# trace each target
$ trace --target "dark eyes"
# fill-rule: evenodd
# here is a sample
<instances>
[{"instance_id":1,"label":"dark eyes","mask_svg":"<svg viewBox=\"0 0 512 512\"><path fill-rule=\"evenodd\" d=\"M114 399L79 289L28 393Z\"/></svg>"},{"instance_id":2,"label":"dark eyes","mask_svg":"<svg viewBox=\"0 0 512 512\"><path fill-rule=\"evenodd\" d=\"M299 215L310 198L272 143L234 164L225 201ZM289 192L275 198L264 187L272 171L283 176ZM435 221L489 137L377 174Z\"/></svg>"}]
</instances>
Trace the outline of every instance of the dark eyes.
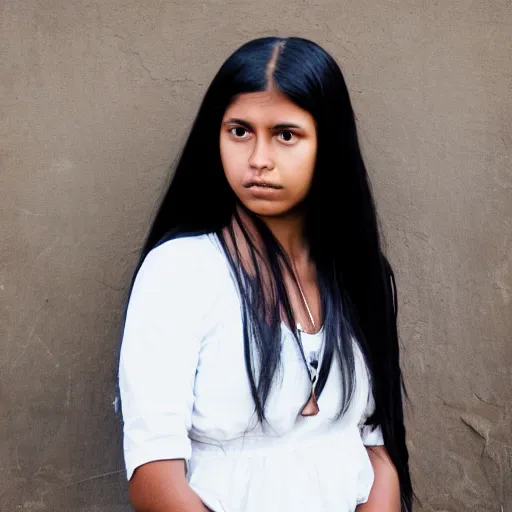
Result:
<instances>
[{"instance_id":1,"label":"dark eyes","mask_svg":"<svg viewBox=\"0 0 512 512\"><path fill-rule=\"evenodd\" d=\"M243 140L247 139L250 133L246 128L240 127L234 127L228 130L235 138L239 140ZM282 130L278 132L278 136L282 142L289 143L294 142L298 135L289 130Z\"/></svg>"},{"instance_id":2,"label":"dark eyes","mask_svg":"<svg viewBox=\"0 0 512 512\"><path fill-rule=\"evenodd\" d=\"M233 128L229 131L237 138L243 138L243 135L248 132L247 131L245 128L240 127L237 127Z\"/></svg>"},{"instance_id":3,"label":"dark eyes","mask_svg":"<svg viewBox=\"0 0 512 512\"><path fill-rule=\"evenodd\" d=\"M284 130L280 132L280 135L283 135L283 140L287 142L291 142L294 136L294 135L291 131L287 130ZM286 138L285 136L286 134Z\"/></svg>"}]
</instances>

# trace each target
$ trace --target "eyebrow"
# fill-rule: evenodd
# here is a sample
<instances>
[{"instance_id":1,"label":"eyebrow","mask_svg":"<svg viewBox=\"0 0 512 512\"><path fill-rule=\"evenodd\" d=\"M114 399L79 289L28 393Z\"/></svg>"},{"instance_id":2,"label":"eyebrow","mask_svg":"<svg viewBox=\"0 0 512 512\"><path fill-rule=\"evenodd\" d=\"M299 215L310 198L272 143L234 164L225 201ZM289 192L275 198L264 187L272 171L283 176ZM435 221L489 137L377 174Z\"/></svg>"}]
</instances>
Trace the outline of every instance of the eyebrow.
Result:
<instances>
[{"instance_id":1,"label":"eyebrow","mask_svg":"<svg viewBox=\"0 0 512 512\"><path fill-rule=\"evenodd\" d=\"M248 122L241 119L235 118L230 118L223 123L224 125L231 124L238 124L250 130L253 129L252 125ZM296 129L301 129L303 128L299 125L291 123L279 123L272 127L273 130Z\"/></svg>"}]
</instances>

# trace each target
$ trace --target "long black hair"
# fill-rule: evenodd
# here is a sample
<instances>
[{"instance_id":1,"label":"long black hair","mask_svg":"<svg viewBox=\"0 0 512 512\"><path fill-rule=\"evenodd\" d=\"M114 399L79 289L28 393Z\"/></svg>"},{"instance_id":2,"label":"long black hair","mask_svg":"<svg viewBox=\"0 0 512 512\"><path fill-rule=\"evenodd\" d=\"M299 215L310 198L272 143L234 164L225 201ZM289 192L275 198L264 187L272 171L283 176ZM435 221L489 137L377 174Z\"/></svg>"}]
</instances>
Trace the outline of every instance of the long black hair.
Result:
<instances>
[{"instance_id":1,"label":"long black hair","mask_svg":"<svg viewBox=\"0 0 512 512\"><path fill-rule=\"evenodd\" d=\"M343 75L335 60L316 43L297 37L283 38L268 37L254 40L243 45L230 56L218 71L206 93L186 143L179 158L171 184L165 194L144 245L137 270L150 250L173 237L202 233L217 233L237 283L242 302L246 367L258 419L265 421L265 405L280 361L281 345L279 331L280 317L282 310L289 324L294 327L293 314L283 281L283 272L289 271L289 262L282 248L262 221L246 210L259 235L263 249L256 247L238 214L240 205L225 177L220 157L219 132L225 110L238 94L276 89L315 118L317 130L317 156L311 188L305 202L305 234L317 272L325 337L325 355L319 374L317 393L321 393L334 359L340 364L344 381L340 415L346 410L353 394L355 365L351 339L356 338L368 363L375 402L375 411L368 423L382 427L385 446L399 474L403 512L412 510L412 489L409 471L402 403L403 384L399 363L399 351L396 320L396 297L392 270L382 251L375 208L367 173L359 145L354 114ZM235 228L241 231L247 243L254 272L250 273L242 265L235 238ZM265 271L272 284L269 289L265 282Z\"/></svg>"}]
</instances>

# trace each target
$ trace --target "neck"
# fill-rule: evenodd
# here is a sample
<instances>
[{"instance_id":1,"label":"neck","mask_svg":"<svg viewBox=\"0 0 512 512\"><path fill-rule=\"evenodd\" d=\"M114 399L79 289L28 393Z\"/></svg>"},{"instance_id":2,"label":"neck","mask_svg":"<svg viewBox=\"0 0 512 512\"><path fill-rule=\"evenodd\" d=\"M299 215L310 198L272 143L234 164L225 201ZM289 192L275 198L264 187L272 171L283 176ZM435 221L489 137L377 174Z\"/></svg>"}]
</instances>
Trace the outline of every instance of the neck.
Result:
<instances>
[{"instance_id":1,"label":"neck","mask_svg":"<svg viewBox=\"0 0 512 512\"><path fill-rule=\"evenodd\" d=\"M263 221L283 248L293 263L297 263L307 258L308 252L308 246L304 234L304 220L302 215L291 215L293 216L279 218L273 217L262 218Z\"/></svg>"},{"instance_id":2,"label":"neck","mask_svg":"<svg viewBox=\"0 0 512 512\"><path fill-rule=\"evenodd\" d=\"M283 217L266 217L260 216L260 218L266 225L283 248L288 256L294 264L300 264L307 260L309 256L308 246L304 234L304 215L300 212L295 212ZM247 218L244 212L239 210L242 218ZM248 225L249 231L253 230Z\"/></svg>"}]
</instances>

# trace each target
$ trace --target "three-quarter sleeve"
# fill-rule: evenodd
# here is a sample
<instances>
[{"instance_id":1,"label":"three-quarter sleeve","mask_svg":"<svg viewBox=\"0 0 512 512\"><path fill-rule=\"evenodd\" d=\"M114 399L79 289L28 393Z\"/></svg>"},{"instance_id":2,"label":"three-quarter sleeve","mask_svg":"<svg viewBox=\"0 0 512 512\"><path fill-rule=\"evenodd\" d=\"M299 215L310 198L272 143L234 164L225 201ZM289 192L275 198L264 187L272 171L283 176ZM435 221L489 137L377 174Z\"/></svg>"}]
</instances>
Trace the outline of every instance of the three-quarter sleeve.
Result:
<instances>
[{"instance_id":1,"label":"three-quarter sleeve","mask_svg":"<svg viewBox=\"0 0 512 512\"><path fill-rule=\"evenodd\" d=\"M201 291L196 284L198 277L193 262L183 249L184 244L178 240L165 243L150 252L145 259L135 279L128 305L121 347L119 370L119 383L123 421L123 440L126 471L128 481L137 467L152 461L170 459L189 459L191 455L191 443L188 436L194 402L194 381L197 367L202 334L203 306Z\"/></svg>"},{"instance_id":2,"label":"three-quarter sleeve","mask_svg":"<svg viewBox=\"0 0 512 512\"><path fill-rule=\"evenodd\" d=\"M375 409L375 402L371 388L369 388L367 405L359 423L359 429L364 446L380 446L384 445L384 441L381 427L379 426L365 425L366 421L373 413Z\"/></svg>"}]
</instances>

